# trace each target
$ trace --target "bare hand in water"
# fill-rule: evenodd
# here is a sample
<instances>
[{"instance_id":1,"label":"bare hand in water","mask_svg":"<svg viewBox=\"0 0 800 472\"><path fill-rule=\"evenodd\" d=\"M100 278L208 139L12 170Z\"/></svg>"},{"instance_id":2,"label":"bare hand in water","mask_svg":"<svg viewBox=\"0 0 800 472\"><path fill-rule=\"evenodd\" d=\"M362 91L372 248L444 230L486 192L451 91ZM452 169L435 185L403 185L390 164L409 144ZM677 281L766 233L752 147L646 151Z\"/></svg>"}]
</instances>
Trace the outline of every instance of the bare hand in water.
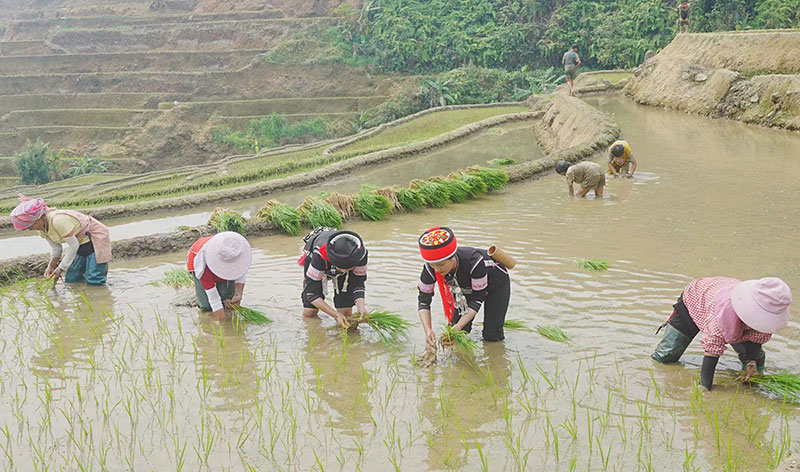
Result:
<instances>
[{"instance_id":1,"label":"bare hand in water","mask_svg":"<svg viewBox=\"0 0 800 472\"><path fill-rule=\"evenodd\" d=\"M757 369L757 365L755 361L749 361L746 368L745 373L744 380L745 382L749 381L752 376L758 373Z\"/></svg>"}]
</instances>

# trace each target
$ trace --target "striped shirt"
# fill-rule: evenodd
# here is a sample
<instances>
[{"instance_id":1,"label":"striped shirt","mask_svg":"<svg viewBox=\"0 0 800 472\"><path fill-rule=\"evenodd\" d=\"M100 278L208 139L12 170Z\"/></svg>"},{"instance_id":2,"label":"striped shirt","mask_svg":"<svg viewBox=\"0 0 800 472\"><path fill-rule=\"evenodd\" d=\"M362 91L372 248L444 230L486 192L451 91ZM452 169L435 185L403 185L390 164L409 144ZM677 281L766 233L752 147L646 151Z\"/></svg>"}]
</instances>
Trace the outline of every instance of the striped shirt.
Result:
<instances>
[{"instance_id":1,"label":"striped shirt","mask_svg":"<svg viewBox=\"0 0 800 472\"><path fill-rule=\"evenodd\" d=\"M720 356L725 352L727 343L718 322L718 318L716 314L715 297L718 291L739 283L739 280L725 277L699 278L688 284L683 293L683 300L692 319L703 334L702 343L704 349L707 353ZM772 336L746 327L741 337L730 341L731 344L749 341L764 345Z\"/></svg>"}]
</instances>

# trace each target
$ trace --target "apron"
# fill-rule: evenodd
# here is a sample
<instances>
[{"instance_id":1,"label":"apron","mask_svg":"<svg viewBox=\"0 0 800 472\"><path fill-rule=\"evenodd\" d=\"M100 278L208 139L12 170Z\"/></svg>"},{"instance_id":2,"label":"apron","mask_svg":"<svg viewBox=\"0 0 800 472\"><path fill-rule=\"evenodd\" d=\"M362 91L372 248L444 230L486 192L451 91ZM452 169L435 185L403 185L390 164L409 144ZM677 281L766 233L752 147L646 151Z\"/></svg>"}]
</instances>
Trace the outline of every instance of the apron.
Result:
<instances>
[{"instance_id":1,"label":"apron","mask_svg":"<svg viewBox=\"0 0 800 472\"><path fill-rule=\"evenodd\" d=\"M73 210L55 210L50 213L57 214L65 214L71 216L79 221L80 228L75 235L80 241L85 235L89 235L95 251L95 256L98 264L108 263L112 260L111 241L108 228L93 217ZM59 243L62 241L54 241Z\"/></svg>"}]
</instances>

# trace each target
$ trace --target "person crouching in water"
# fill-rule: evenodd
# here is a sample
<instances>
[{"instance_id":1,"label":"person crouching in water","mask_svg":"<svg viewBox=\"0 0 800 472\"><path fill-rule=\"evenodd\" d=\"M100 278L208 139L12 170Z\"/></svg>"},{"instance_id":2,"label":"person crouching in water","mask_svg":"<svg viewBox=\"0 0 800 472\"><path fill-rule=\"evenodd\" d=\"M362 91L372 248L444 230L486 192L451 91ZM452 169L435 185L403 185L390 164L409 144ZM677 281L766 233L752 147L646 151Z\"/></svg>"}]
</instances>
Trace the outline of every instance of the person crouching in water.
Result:
<instances>
[{"instance_id":1,"label":"person crouching in water","mask_svg":"<svg viewBox=\"0 0 800 472\"><path fill-rule=\"evenodd\" d=\"M111 241L107 227L91 216L75 211L50 209L42 199L33 199L20 195L21 203L11 212L11 220L16 231L31 230L38 231L51 247L50 261L44 273L44 277L51 277L57 280L64 274L64 283L73 283L85 280L89 285L103 285L107 282L108 263L112 260ZM66 251L62 248L66 244Z\"/></svg>"},{"instance_id":2,"label":"person crouching in water","mask_svg":"<svg viewBox=\"0 0 800 472\"><path fill-rule=\"evenodd\" d=\"M673 363L678 361L696 335L702 331L702 343L705 353L701 370L701 383L707 390L711 389L718 359L726 351L726 344L730 344L738 354L747 380L758 371L763 371L766 356L762 346L771 339L771 335L785 329L789 318L789 306L792 301L791 291L787 284L777 278L766 278L741 282L736 279L724 277L699 278L689 283L674 305L673 314L659 329L666 327L666 332L651 357L660 363Z\"/></svg>"},{"instance_id":3,"label":"person crouching in water","mask_svg":"<svg viewBox=\"0 0 800 472\"><path fill-rule=\"evenodd\" d=\"M367 275L368 252L361 237L356 233L349 231L338 231L333 228L320 227L309 233L304 239L303 255L297 263L303 267L304 273L303 291L301 295L304 317L316 317L320 310L334 318L341 329L350 327L349 319L353 314L353 305L361 316L367 313L365 302L365 283ZM334 292L333 300L335 309L325 301L328 280L333 280Z\"/></svg>"},{"instance_id":4,"label":"person crouching in water","mask_svg":"<svg viewBox=\"0 0 800 472\"><path fill-rule=\"evenodd\" d=\"M198 304L201 310L205 312L213 312L219 321L224 321L226 316L225 308L240 304L242 298L246 280L246 276L252 261L252 248L245 237L235 232L227 231L198 239L191 247L187 257L187 268L193 276Z\"/></svg>"},{"instance_id":5,"label":"person crouching in water","mask_svg":"<svg viewBox=\"0 0 800 472\"><path fill-rule=\"evenodd\" d=\"M625 141L619 140L613 143L609 148L608 169L608 173L616 177L623 175L628 178L632 178L637 167L637 163L629 144Z\"/></svg>"},{"instance_id":6,"label":"person crouching in water","mask_svg":"<svg viewBox=\"0 0 800 472\"><path fill-rule=\"evenodd\" d=\"M418 303L419 317L425 332L427 345L431 349L435 349L436 337L431 318L431 305L435 288L438 285L443 302L447 322L456 330L471 331L472 323L478 311L484 306L484 323L482 335L485 341L502 341L504 337L503 327L510 300L510 279L506 267L492 259L485 250L466 246L459 247L453 231L445 227L436 227L428 230L420 236L418 243L424 263L418 286Z\"/></svg>"},{"instance_id":7,"label":"person crouching in water","mask_svg":"<svg viewBox=\"0 0 800 472\"><path fill-rule=\"evenodd\" d=\"M588 192L594 190L596 197L602 197L604 187L606 183L605 175L600 165L590 161L584 161L574 165L569 165L565 160L559 160L555 167L557 173L565 176L569 187L569 193L571 197L575 196L574 183L579 183L581 187L577 194L578 199L586 196Z\"/></svg>"}]
</instances>

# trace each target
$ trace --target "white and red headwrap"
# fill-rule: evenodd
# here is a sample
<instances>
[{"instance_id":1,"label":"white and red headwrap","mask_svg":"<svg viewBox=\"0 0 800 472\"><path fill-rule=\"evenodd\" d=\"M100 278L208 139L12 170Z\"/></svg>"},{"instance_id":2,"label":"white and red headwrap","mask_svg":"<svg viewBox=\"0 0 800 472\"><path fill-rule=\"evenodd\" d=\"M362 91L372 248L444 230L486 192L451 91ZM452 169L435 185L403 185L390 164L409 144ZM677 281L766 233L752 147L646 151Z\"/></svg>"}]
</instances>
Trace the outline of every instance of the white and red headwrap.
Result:
<instances>
[{"instance_id":1,"label":"white and red headwrap","mask_svg":"<svg viewBox=\"0 0 800 472\"><path fill-rule=\"evenodd\" d=\"M49 212L49 208L45 203L43 199L32 199L21 194L19 195L21 203L15 207L10 216L12 223L16 230L24 230L29 228L38 219Z\"/></svg>"}]
</instances>

